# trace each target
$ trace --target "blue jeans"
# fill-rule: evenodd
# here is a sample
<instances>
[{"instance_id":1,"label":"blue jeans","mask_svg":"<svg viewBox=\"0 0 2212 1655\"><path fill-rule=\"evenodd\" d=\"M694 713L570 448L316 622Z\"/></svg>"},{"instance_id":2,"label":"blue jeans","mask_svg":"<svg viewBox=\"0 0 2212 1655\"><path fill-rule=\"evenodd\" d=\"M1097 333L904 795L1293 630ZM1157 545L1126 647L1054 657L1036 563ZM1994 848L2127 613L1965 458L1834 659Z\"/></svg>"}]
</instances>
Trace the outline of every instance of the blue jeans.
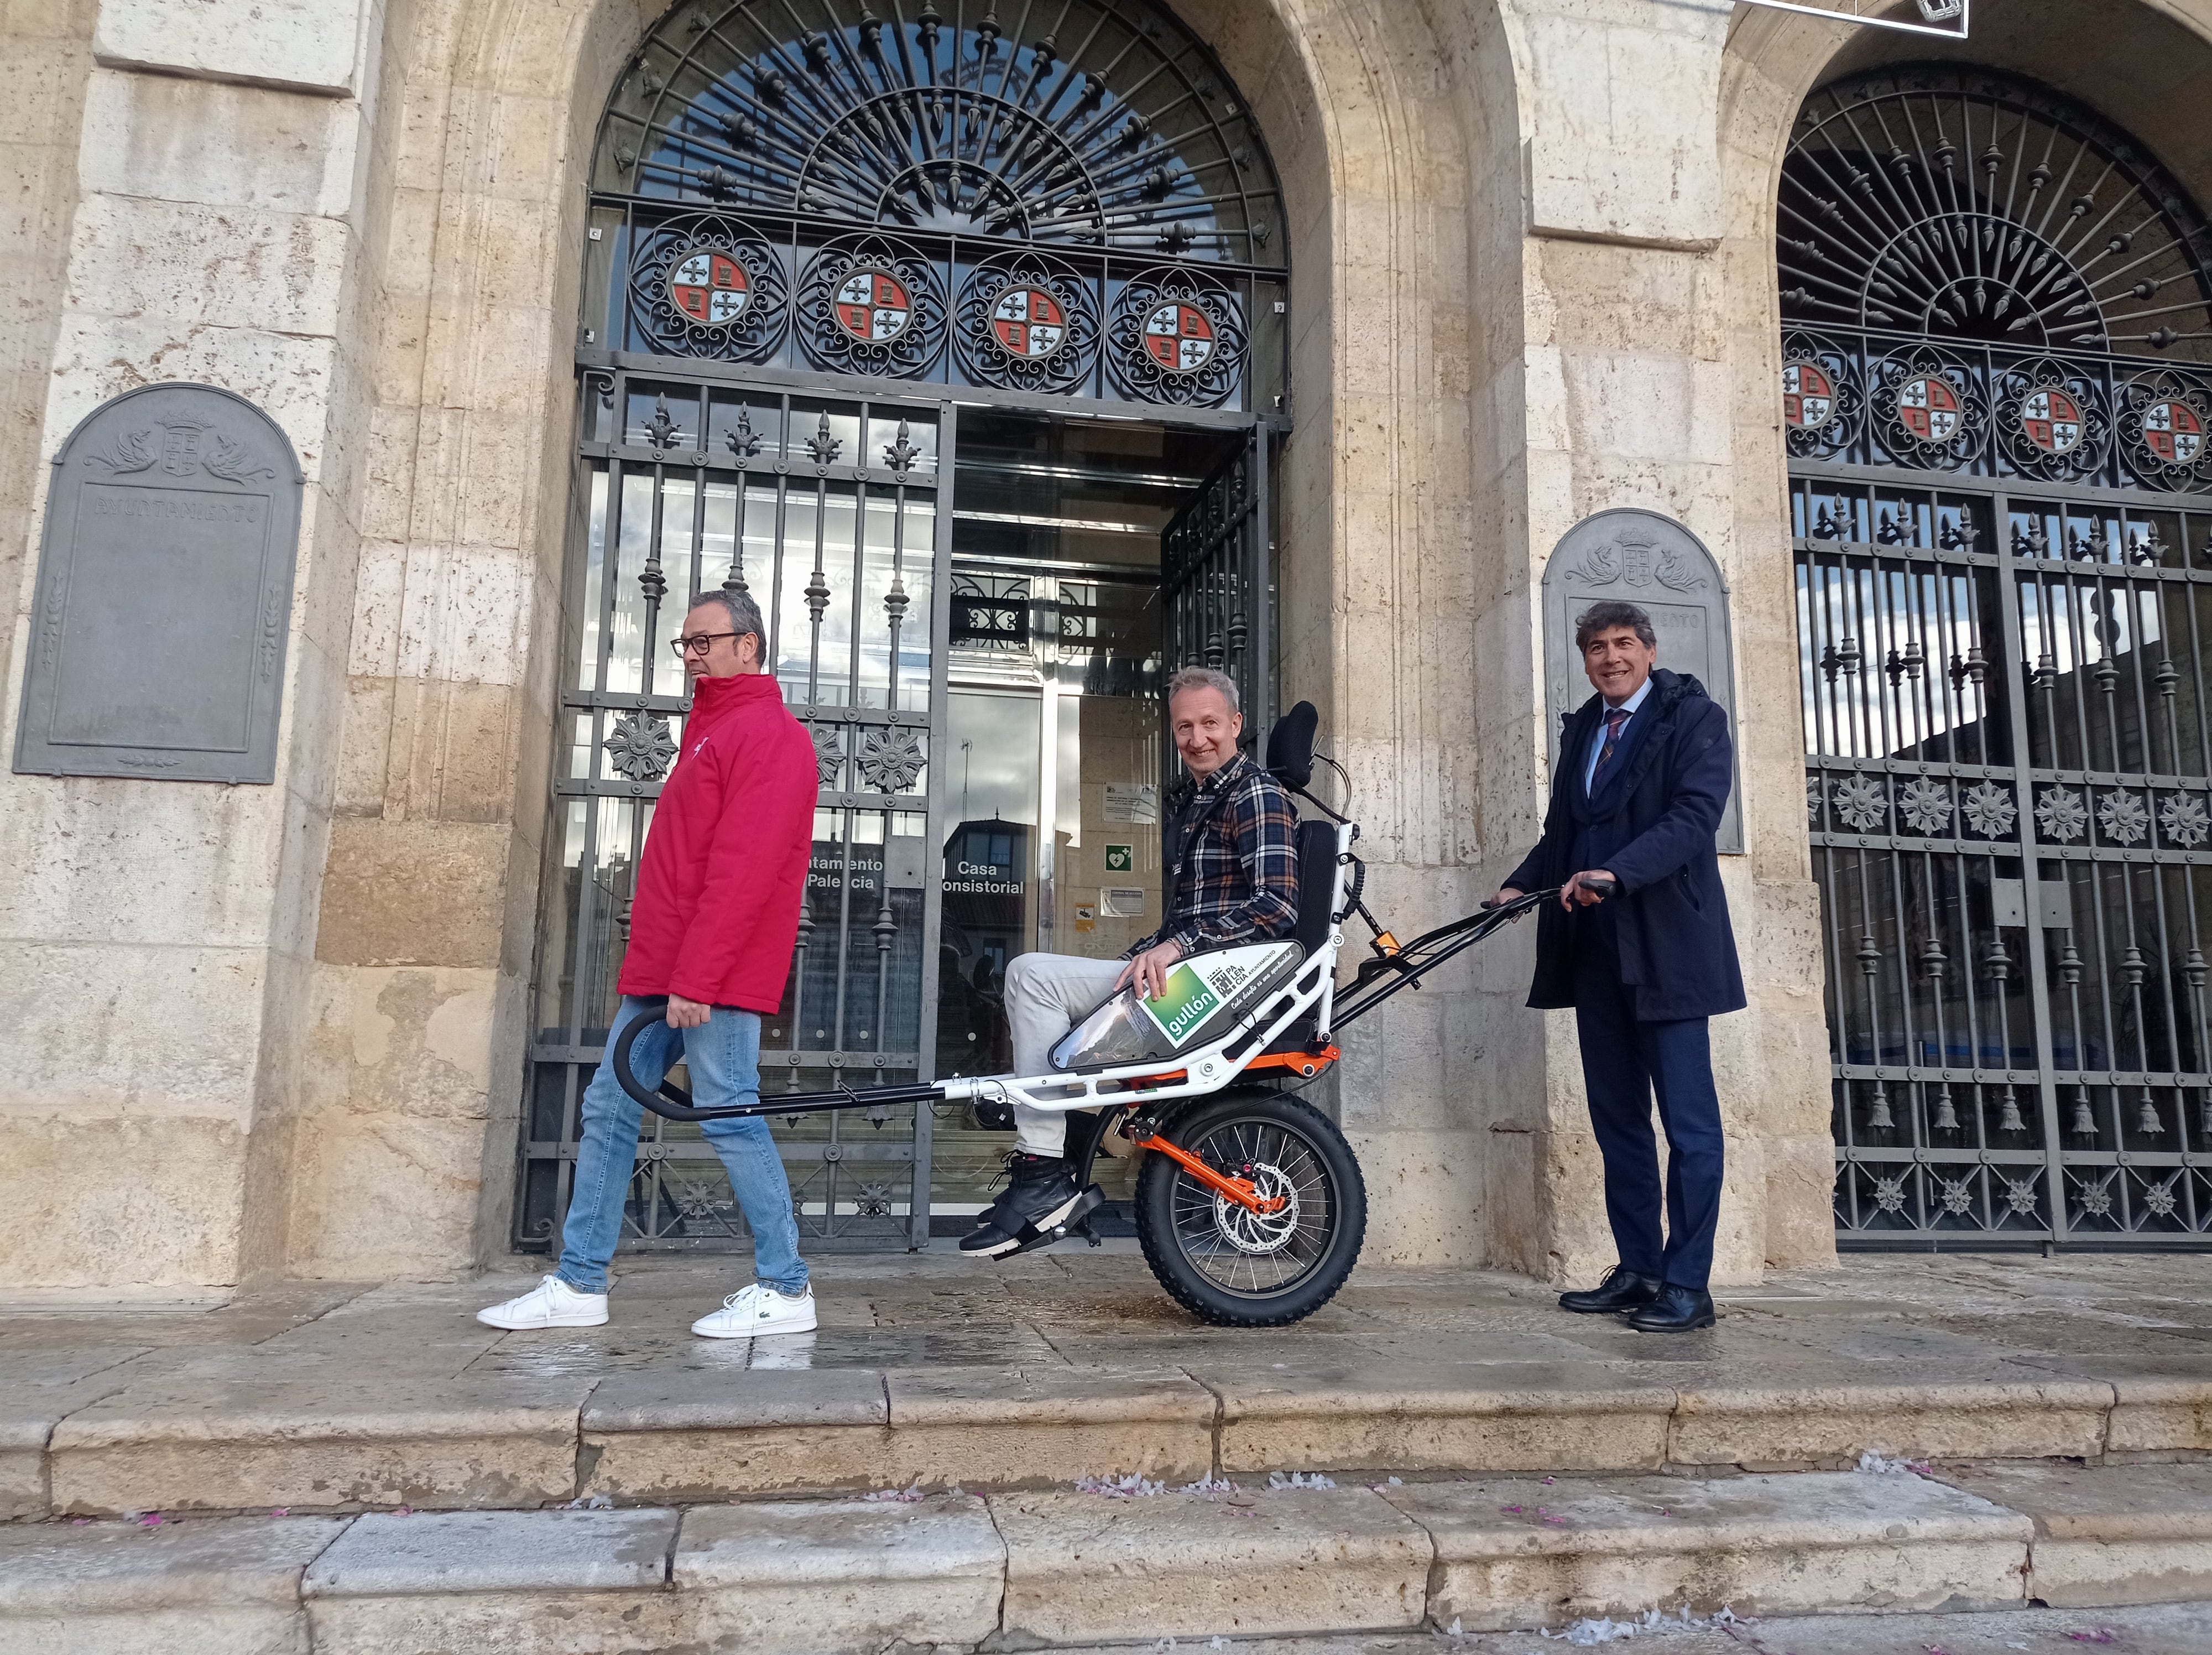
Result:
<instances>
[{"instance_id":1,"label":"blue jeans","mask_svg":"<svg viewBox=\"0 0 2212 1655\"><path fill-rule=\"evenodd\" d=\"M662 1003L624 997L618 1010L606 1053L582 1098L580 1141L557 1275L575 1290L597 1293L607 1291L607 1270L618 1243L642 1119L642 1107L623 1089L612 1069L613 1039L641 1016L653 1019L653 1028L639 1038L632 1055L633 1074L647 1087L655 1087L680 1052L688 1065L696 1104L702 1108L757 1101L760 1018L752 1012L716 1006L705 1025L684 1031L669 1027ZM798 1230L787 1177L766 1120L747 1117L703 1123L701 1130L722 1162L753 1236L756 1274L760 1281L790 1296L805 1292L809 1273L799 1253Z\"/></svg>"}]
</instances>

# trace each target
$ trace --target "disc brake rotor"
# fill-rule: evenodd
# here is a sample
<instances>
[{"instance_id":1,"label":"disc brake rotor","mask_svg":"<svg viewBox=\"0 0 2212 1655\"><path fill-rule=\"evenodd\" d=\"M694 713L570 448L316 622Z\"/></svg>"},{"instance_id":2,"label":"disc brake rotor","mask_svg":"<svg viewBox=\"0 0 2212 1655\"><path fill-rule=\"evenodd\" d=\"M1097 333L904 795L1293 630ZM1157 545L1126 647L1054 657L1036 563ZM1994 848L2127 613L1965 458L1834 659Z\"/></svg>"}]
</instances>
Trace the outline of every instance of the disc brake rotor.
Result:
<instances>
[{"instance_id":1,"label":"disc brake rotor","mask_svg":"<svg viewBox=\"0 0 2212 1655\"><path fill-rule=\"evenodd\" d=\"M1255 1163L1243 1170L1243 1175L1252 1183L1261 1201L1279 1201L1282 1204L1267 1212L1255 1212L1219 1194L1214 1196L1214 1220L1219 1233L1233 1248L1248 1254L1262 1255L1273 1253L1287 1244L1297 1230L1299 1210L1298 1196L1292 1181L1279 1168L1269 1164Z\"/></svg>"}]
</instances>

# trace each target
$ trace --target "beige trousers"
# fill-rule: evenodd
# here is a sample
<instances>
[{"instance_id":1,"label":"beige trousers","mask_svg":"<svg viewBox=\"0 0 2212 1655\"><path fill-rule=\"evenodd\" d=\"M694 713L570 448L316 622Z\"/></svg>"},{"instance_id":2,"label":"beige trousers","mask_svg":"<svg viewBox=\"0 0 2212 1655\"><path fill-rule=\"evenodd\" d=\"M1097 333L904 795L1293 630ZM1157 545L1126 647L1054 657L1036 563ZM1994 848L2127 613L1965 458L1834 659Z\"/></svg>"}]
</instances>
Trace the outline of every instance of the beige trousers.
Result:
<instances>
[{"instance_id":1,"label":"beige trousers","mask_svg":"<svg viewBox=\"0 0 2212 1655\"><path fill-rule=\"evenodd\" d=\"M1127 962L1037 952L1019 955L1007 965L1004 983L1004 1003L1008 1019L1015 1074L1025 1077L1051 1074L1051 1046L1109 995ZM1038 1109L1016 1103L1017 1149L1030 1154L1058 1157L1065 1152L1066 1111Z\"/></svg>"}]
</instances>

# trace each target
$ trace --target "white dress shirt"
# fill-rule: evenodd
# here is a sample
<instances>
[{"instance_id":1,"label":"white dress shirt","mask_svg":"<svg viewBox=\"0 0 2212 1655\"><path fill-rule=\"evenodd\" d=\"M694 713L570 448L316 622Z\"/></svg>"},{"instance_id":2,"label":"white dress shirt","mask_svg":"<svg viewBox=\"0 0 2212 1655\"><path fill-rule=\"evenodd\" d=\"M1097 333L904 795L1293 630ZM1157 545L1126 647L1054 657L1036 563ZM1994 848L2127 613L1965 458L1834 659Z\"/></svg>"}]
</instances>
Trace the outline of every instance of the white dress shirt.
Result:
<instances>
[{"instance_id":1,"label":"white dress shirt","mask_svg":"<svg viewBox=\"0 0 2212 1655\"><path fill-rule=\"evenodd\" d=\"M1604 717L1601 714L1586 763L1584 781L1586 794L1589 792L1599 758L1603 750L1606 736ZM1648 675L1643 685L1620 705L1632 715L1621 724L1620 739L1624 739L1634 715L1651 691L1653 685Z\"/></svg>"}]
</instances>

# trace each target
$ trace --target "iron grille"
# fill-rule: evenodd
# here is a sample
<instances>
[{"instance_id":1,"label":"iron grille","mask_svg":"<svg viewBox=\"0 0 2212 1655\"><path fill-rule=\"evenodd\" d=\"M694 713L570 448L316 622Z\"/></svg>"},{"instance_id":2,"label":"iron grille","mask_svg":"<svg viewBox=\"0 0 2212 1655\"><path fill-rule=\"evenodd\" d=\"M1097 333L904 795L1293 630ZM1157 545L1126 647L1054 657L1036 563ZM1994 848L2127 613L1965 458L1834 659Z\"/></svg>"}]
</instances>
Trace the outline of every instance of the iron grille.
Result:
<instances>
[{"instance_id":1,"label":"iron grille","mask_svg":"<svg viewBox=\"0 0 2212 1655\"><path fill-rule=\"evenodd\" d=\"M821 771L815 850L789 988L763 1032L763 1092L930 1078L934 1062L923 1018L934 1005L938 908L930 768L941 712L933 665L943 656L949 515L939 511L940 443L951 441L951 412L933 404L808 399L778 391L614 372L586 375L580 419L580 564L571 595L538 994L539 1011L517 1232L525 1244L548 1244L567 1200L581 1091L598 1062L611 1020L636 864L659 787L678 750L689 691L663 642L698 591L713 586L750 592L769 624L769 654L787 703L811 730ZM916 1167L927 1168L931 1116L908 1106L791 1118L778 1131L804 1232L817 1239L882 1244L927 1236L927 1200L916 1195ZM629 1247L726 1242L744 1231L719 1165L696 1129L649 1118L633 1183L623 1239Z\"/></svg>"},{"instance_id":2,"label":"iron grille","mask_svg":"<svg viewBox=\"0 0 2212 1655\"><path fill-rule=\"evenodd\" d=\"M1150 8L1064 0L1000 20L995 4L884 19L826 0L696 0L662 19L617 83L597 143L584 344L606 352L708 357L781 372L890 376L1003 391L1251 412L1277 407L1287 341L1279 198L1271 163L1233 88L1187 32Z\"/></svg>"},{"instance_id":3,"label":"iron grille","mask_svg":"<svg viewBox=\"0 0 2212 1655\"><path fill-rule=\"evenodd\" d=\"M1878 76L1818 93L1784 173L1783 282L1808 268L1791 224L1806 221L1816 179L1837 178L1893 215L1889 253L1867 259L1850 304L1913 323L1913 332L1806 325L1848 308L1805 286L1786 292L1784 384L1813 861L1823 902L1839 1236L1849 1244L2015 1242L2203 1246L2212 1235L2212 1067L2202 940L2212 919L2212 747L2203 646L2212 636L2212 472L2204 447L2212 383L2194 363L2116 356L2093 347L2122 336L2187 355L2202 338L2203 289L2192 254L2169 277L2172 337L2159 339L2140 308L2112 313L2112 287L2081 249L2118 237L2182 260L2196 222L2119 141L2011 84L1977 100L1975 76ZM2070 271L2081 276L2061 313L2019 307ZM2081 234L2032 240L2057 191ZM1973 191L1942 196L1961 155L1981 171ZM1984 284L1929 259L1986 259ZM1908 278L1921 282L1910 317L1898 301Z\"/></svg>"},{"instance_id":4,"label":"iron grille","mask_svg":"<svg viewBox=\"0 0 2212 1655\"><path fill-rule=\"evenodd\" d=\"M1163 579L1166 599L1168 655L1176 666L1204 666L1227 672L1238 685L1248 738L1258 738L1273 722L1275 674L1273 525L1268 476L1273 437L1268 429L1255 428L1247 441L1209 476L1191 502L1168 526L1163 535ZM1165 753L1171 786L1176 771L1173 754Z\"/></svg>"}]
</instances>

